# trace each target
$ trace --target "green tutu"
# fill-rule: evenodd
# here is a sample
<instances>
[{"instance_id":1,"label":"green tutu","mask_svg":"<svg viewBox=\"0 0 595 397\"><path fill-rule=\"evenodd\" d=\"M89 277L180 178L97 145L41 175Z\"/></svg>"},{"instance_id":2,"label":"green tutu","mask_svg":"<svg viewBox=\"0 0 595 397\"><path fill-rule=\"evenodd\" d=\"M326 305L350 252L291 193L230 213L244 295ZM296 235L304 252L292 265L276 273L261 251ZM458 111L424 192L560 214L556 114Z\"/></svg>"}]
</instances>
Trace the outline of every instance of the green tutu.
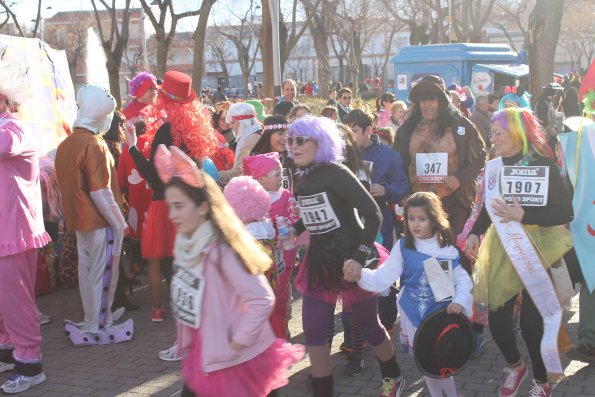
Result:
<instances>
[{"instance_id":1,"label":"green tutu","mask_svg":"<svg viewBox=\"0 0 595 397\"><path fill-rule=\"evenodd\" d=\"M479 250L473 273L474 287L474 302L486 304L491 311L499 308L525 288L509 258L501 242L495 227L491 225L484 237ZM523 225L525 230L537 251L543 265L547 269L573 247L571 232L565 226L544 227L532 225Z\"/></svg>"}]
</instances>

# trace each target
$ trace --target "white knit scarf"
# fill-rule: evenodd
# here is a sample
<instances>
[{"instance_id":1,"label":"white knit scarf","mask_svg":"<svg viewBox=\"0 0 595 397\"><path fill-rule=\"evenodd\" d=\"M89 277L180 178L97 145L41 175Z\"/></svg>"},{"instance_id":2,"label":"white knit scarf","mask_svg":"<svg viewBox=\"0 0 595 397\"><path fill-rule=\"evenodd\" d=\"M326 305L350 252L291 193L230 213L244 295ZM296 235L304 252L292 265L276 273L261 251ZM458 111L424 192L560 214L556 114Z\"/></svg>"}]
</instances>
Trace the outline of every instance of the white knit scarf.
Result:
<instances>
[{"instance_id":1,"label":"white knit scarf","mask_svg":"<svg viewBox=\"0 0 595 397\"><path fill-rule=\"evenodd\" d=\"M194 267L198 264L198 258L208 243L212 241L215 237L215 230L210 220L206 220L191 236L189 236L178 233L175 240L174 251L176 265L187 269L188 270Z\"/></svg>"}]
</instances>

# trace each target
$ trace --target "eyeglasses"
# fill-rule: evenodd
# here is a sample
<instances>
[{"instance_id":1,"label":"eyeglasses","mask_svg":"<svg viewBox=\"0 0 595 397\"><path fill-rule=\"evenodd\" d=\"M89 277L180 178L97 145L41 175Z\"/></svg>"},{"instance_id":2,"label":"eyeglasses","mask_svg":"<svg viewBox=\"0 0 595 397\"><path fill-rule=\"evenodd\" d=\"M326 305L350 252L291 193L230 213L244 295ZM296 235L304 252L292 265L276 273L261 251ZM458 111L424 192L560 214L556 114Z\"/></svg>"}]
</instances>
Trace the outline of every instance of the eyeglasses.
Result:
<instances>
[{"instance_id":1,"label":"eyeglasses","mask_svg":"<svg viewBox=\"0 0 595 397\"><path fill-rule=\"evenodd\" d=\"M306 142L311 141L315 141L315 140L309 137L301 136L298 136L294 137L290 137L286 138L286 142L288 147L289 147L293 146L294 142L297 146L303 146Z\"/></svg>"},{"instance_id":2,"label":"eyeglasses","mask_svg":"<svg viewBox=\"0 0 595 397\"><path fill-rule=\"evenodd\" d=\"M346 96L348 97L343 97L340 99L345 100L350 100L353 98L350 96Z\"/></svg>"},{"instance_id":3,"label":"eyeglasses","mask_svg":"<svg viewBox=\"0 0 595 397\"><path fill-rule=\"evenodd\" d=\"M504 135L506 133L503 131L495 131L497 132L492 132L488 134L489 139L492 140L496 138L498 138Z\"/></svg>"}]
</instances>

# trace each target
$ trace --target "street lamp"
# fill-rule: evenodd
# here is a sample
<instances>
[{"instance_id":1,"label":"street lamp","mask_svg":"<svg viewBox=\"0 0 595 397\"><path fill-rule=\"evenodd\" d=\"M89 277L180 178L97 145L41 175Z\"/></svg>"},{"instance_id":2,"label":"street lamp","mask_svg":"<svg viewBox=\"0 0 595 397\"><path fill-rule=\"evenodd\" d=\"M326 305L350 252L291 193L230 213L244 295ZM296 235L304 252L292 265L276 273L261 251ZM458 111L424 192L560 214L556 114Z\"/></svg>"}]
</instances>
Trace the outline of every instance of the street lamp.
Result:
<instances>
[{"instance_id":1,"label":"street lamp","mask_svg":"<svg viewBox=\"0 0 595 397\"><path fill-rule=\"evenodd\" d=\"M40 39L43 43L44 39L44 27L45 19L42 12L41 14L40 12ZM49 10L53 9L52 6L48 6L45 10ZM36 22L36 20L32 19L31 22Z\"/></svg>"},{"instance_id":2,"label":"street lamp","mask_svg":"<svg viewBox=\"0 0 595 397\"><path fill-rule=\"evenodd\" d=\"M273 56L273 66L274 88L274 96L281 96L281 76L280 53L279 23L280 13L280 0L268 0L269 7L271 11L272 34Z\"/></svg>"}]
</instances>

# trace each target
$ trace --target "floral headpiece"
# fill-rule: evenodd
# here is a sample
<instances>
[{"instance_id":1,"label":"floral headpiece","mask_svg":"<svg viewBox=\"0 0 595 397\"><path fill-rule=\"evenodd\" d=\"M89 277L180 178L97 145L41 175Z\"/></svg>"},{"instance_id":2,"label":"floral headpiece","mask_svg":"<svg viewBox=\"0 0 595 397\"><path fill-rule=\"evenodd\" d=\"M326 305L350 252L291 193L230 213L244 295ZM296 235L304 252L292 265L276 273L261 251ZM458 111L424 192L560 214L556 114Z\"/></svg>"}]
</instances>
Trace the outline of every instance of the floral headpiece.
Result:
<instances>
[{"instance_id":1,"label":"floral headpiece","mask_svg":"<svg viewBox=\"0 0 595 397\"><path fill-rule=\"evenodd\" d=\"M264 131L271 130L281 130L289 128L292 125L288 123L289 124L278 124L264 125L263 129Z\"/></svg>"}]
</instances>

